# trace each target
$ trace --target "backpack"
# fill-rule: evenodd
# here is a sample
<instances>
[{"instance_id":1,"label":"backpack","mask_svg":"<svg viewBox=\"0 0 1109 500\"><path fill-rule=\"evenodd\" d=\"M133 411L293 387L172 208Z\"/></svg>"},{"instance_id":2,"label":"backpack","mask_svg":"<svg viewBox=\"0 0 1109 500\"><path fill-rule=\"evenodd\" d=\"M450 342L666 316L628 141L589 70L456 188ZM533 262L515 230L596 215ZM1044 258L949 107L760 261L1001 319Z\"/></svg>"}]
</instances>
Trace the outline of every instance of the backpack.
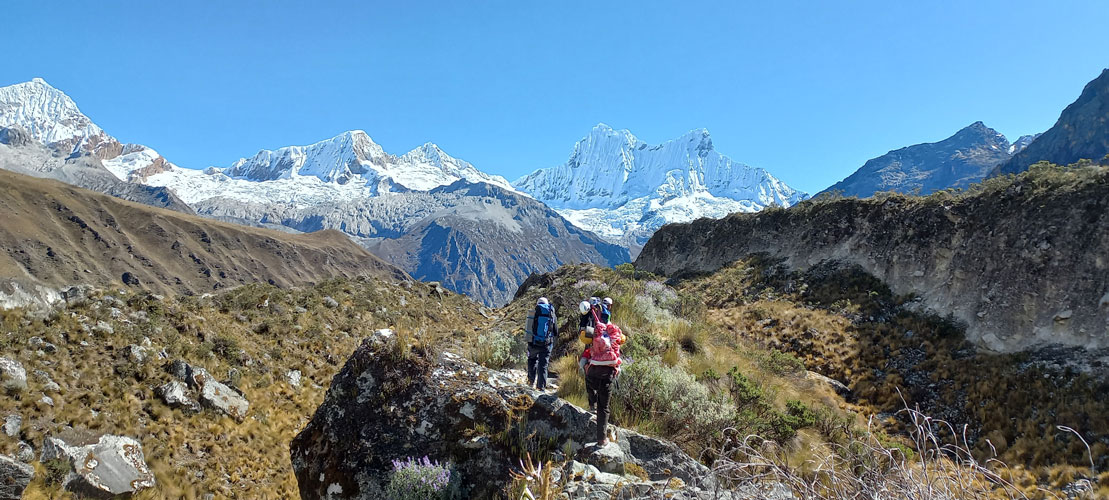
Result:
<instances>
[{"instance_id":1,"label":"backpack","mask_svg":"<svg viewBox=\"0 0 1109 500\"><path fill-rule=\"evenodd\" d=\"M531 323L531 318L537 319L535 331L530 333L530 343L537 344L543 344L550 343L555 336L556 331L556 327L553 316L553 306L549 304L541 304L536 306L535 311L529 318L528 325L528 329L530 329ZM534 316L537 312L538 316Z\"/></svg>"},{"instance_id":2,"label":"backpack","mask_svg":"<svg viewBox=\"0 0 1109 500\"><path fill-rule=\"evenodd\" d=\"M591 349L590 364L594 365L609 366L616 366L620 364L620 357L618 349L617 336L621 342L623 340L618 328L613 332L617 335L610 335L609 325L602 324L598 324L595 330L595 334L590 349Z\"/></svg>"}]
</instances>

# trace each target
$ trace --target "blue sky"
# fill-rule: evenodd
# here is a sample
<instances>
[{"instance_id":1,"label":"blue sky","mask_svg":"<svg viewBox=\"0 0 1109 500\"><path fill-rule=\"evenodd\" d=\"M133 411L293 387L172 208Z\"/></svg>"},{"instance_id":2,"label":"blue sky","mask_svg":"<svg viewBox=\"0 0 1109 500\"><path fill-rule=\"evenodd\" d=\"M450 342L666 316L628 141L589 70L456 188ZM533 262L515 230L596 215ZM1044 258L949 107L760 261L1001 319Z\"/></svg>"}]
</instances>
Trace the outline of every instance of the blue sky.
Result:
<instances>
[{"instance_id":1,"label":"blue sky","mask_svg":"<svg viewBox=\"0 0 1109 500\"><path fill-rule=\"evenodd\" d=\"M814 193L851 173L868 159L906 145L943 139L978 119L1010 137L1047 130L1088 81L1109 65L1109 41L1103 33L1109 1L773 2L278 2L52 2L9 0L0 23L5 59L0 65L0 86L42 77L74 98L85 113L120 140L148 144L182 167L224 166L259 149L314 142L350 129L364 129L389 152L400 154L429 140L482 169L513 179L534 169L564 163L576 142L597 122L628 129L649 143L662 142L695 128L709 128L717 149L735 160L766 168L792 186Z\"/></svg>"}]
</instances>

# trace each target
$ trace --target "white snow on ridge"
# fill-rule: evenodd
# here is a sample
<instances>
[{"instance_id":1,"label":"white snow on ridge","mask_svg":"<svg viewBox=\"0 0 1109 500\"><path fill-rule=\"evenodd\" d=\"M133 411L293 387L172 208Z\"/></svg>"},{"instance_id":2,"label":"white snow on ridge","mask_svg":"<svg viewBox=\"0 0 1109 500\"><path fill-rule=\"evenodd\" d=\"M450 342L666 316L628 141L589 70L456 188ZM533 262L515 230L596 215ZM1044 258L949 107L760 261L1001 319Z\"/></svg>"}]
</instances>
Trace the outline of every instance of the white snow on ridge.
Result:
<instances>
[{"instance_id":1,"label":"white snow on ridge","mask_svg":"<svg viewBox=\"0 0 1109 500\"><path fill-rule=\"evenodd\" d=\"M34 139L46 145L75 139L82 140L99 136L107 136L104 132L79 110L75 102L64 93L48 84L40 78L36 78L31 81L0 88L0 127L18 127L24 130Z\"/></svg>"},{"instance_id":2,"label":"white snow on ridge","mask_svg":"<svg viewBox=\"0 0 1109 500\"><path fill-rule=\"evenodd\" d=\"M677 139L653 146L641 142L627 130L618 131L600 123L577 144L567 163L556 167L538 170L514 182L516 187L542 201L579 226L611 240L634 248L665 223L690 221L702 217L718 218L736 211L753 212L770 205L789 206L807 198L806 194L791 188L764 170L735 162L714 150L708 131L703 129L694 130Z\"/></svg>"},{"instance_id":3,"label":"white snow on ridge","mask_svg":"<svg viewBox=\"0 0 1109 500\"><path fill-rule=\"evenodd\" d=\"M148 166L161 157L157 151L140 145L127 145L126 149L123 154L114 158L102 161L103 166L119 179L123 181L129 181L132 172Z\"/></svg>"},{"instance_id":4,"label":"white snow on ridge","mask_svg":"<svg viewBox=\"0 0 1109 500\"><path fill-rule=\"evenodd\" d=\"M151 175L145 171L141 177L134 173L163 159L155 150L139 145L125 145L120 156L103 160L104 167L122 180L172 188L187 204L218 197L253 203L289 203L300 206L326 201L331 202L409 190L426 191L464 179L471 182L485 182L516 192L507 179L482 172L469 163L450 156L432 143L427 143L399 157L387 153L363 131L355 130L306 146L291 146L273 150L262 150L250 158L242 158L226 168L209 167L203 171L181 168L167 162L163 171ZM73 140L73 151L92 151L84 145L91 138L98 139L92 144L119 143L83 115L72 100L62 92L36 78L32 81L0 88L0 127L18 126L26 131L36 140L46 145Z\"/></svg>"},{"instance_id":5,"label":"white snow on ridge","mask_svg":"<svg viewBox=\"0 0 1109 500\"><path fill-rule=\"evenodd\" d=\"M388 154L363 131L349 131L330 139L306 146L291 146L272 151L264 149L251 158L242 158L226 169L211 167L203 171L175 168L149 177L143 183L172 188L183 201L193 204L215 197L249 203L280 203L302 208L320 203L351 200L402 191L426 191L464 179L471 182L484 182L515 191L503 177L484 174L467 162L451 157L433 144L428 143L399 157Z\"/></svg>"}]
</instances>

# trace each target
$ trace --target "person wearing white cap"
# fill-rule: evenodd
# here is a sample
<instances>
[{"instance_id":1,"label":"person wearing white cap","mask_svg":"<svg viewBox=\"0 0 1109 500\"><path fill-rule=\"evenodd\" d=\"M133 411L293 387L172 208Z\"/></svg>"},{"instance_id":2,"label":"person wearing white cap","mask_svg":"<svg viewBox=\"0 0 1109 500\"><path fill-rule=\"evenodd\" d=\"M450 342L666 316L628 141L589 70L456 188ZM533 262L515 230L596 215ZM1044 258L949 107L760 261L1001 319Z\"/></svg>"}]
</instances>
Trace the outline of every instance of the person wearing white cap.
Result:
<instances>
[{"instance_id":1,"label":"person wearing white cap","mask_svg":"<svg viewBox=\"0 0 1109 500\"><path fill-rule=\"evenodd\" d=\"M527 326L526 339L528 346L528 356L527 361L529 386L533 386L540 390L546 390L548 366L554 340L557 335L557 321L554 308L546 297L539 297L533 314L529 319Z\"/></svg>"},{"instance_id":2,"label":"person wearing white cap","mask_svg":"<svg viewBox=\"0 0 1109 500\"><path fill-rule=\"evenodd\" d=\"M601 303L601 308L600 317L601 321L607 324L611 322L611 309L614 302L612 298L606 296Z\"/></svg>"}]
</instances>

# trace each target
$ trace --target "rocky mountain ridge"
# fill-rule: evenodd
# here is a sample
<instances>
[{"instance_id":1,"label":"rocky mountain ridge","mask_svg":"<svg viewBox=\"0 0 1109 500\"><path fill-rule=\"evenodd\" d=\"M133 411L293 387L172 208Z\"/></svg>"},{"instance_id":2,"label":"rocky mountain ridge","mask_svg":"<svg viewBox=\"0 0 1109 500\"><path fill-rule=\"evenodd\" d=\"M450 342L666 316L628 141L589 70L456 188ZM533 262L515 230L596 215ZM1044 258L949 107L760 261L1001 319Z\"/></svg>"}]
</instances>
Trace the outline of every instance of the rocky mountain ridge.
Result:
<instances>
[{"instance_id":1,"label":"rocky mountain ridge","mask_svg":"<svg viewBox=\"0 0 1109 500\"><path fill-rule=\"evenodd\" d=\"M600 123L587 136L577 143L568 161L564 165L538 170L514 182L514 186L550 206L577 225L631 249L634 255L655 229L669 222L683 222L702 217L720 217L733 212L753 212L770 205L789 206L806 198L805 194L788 186L765 170L736 162L716 151L707 130L693 130L677 139L657 145L645 144L627 130L618 131Z\"/></svg>"},{"instance_id":2,"label":"rocky mountain ridge","mask_svg":"<svg viewBox=\"0 0 1109 500\"><path fill-rule=\"evenodd\" d=\"M888 191L926 195L938 190L950 188L964 188L985 178L991 170L1028 146L1038 136L1034 135L1022 136L1011 144L1004 135L978 121L962 129L955 134L939 142L918 144L895 150L868 161L854 173L823 191L828 193L865 198L879 192Z\"/></svg>"},{"instance_id":3,"label":"rocky mountain ridge","mask_svg":"<svg viewBox=\"0 0 1109 500\"><path fill-rule=\"evenodd\" d=\"M35 141L22 128L0 128L0 169L36 177L52 179L135 202L191 214L196 213L170 189L122 181L107 168L104 161L92 154L64 155Z\"/></svg>"},{"instance_id":4,"label":"rocky mountain ridge","mask_svg":"<svg viewBox=\"0 0 1109 500\"><path fill-rule=\"evenodd\" d=\"M1023 150L1017 153L1008 161L995 169L994 174L1009 174L1022 172L1035 162L1046 161L1062 165L1074 163L1082 159L1086 159L1096 162L1102 161L1109 153L1109 69L1105 69L1098 77L1088 83L1083 89L1078 99L1064 109L1056 123Z\"/></svg>"}]
</instances>

